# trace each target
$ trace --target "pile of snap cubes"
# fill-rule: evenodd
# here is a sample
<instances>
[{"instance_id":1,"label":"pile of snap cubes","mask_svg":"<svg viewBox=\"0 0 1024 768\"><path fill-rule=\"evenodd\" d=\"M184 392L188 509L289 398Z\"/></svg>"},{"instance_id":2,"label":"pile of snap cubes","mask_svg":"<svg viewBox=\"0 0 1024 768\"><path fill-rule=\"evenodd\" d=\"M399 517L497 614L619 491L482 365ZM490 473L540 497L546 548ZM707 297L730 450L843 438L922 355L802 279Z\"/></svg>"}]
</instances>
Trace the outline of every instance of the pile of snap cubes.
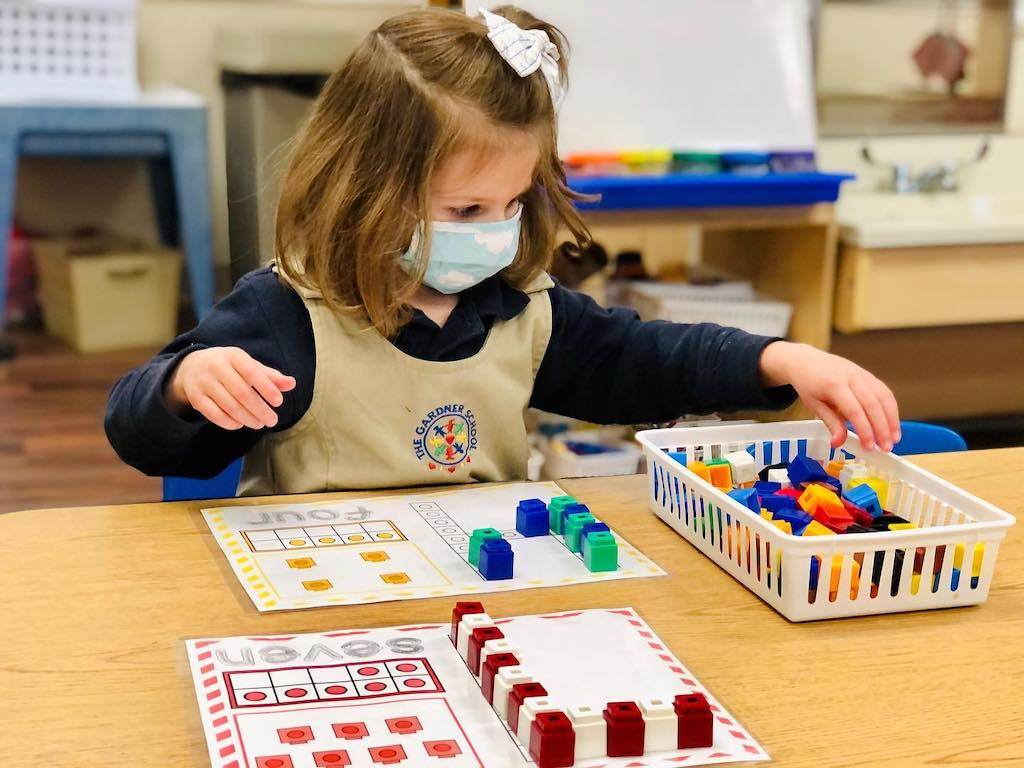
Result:
<instances>
[{"instance_id":1,"label":"pile of snap cubes","mask_svg":"<svg viewBox=\"0 0 1024 768\"><path fill-rule=\"evenodd\" d=\"M752 454L742 449L708 461L688 460L687 453L668 453L673 459L683 464L693 473L773 524L786 534L797 536L823 536L863 534L917 528L913 523L887 510L889 491L887 480L874 475L863 462L839 458L819 460L808 455L800 455L790 461L770 465L758 472ZM955 546L951 588L957 589L964 555L964 545ZM916 548L912 590L918 592L925 553L924 548ZM829 595L834 599L837 590L843 555L834 555ZM896 594L903 567L904 551L896 550L891 590ZM977 584L985 545L978 543L975 548L972 572L972 587ZM875 552L872 570L872 589L877 590L883 563L883 552ZM933 567L933 591L936 587L946 550L938 547ZM863 556L854 561L851 597L857 593ZM809 587L816 589L821 559L814 557L811 562Z\"/></svg>"},{"instance_id":2,"label":"pile of snap cubes","mask_svg":"<svg viewBox=\"0 0 1024 768\"><path fill-rule=\"evenodd\" d=\"M606 524L596 519L587 506L570 495L555 497L548 503L536 498L521 500L517 506L516 519L516 531L525 538L553 535L559 537L570 551L581 556L586 567L592 572L616 571L618 564L618 552L617 541ZM513 578L514 557L511 545L496 528L480 528L473 531L470 538L469 561L487 581Z\"/></svg>"}]
</instances>

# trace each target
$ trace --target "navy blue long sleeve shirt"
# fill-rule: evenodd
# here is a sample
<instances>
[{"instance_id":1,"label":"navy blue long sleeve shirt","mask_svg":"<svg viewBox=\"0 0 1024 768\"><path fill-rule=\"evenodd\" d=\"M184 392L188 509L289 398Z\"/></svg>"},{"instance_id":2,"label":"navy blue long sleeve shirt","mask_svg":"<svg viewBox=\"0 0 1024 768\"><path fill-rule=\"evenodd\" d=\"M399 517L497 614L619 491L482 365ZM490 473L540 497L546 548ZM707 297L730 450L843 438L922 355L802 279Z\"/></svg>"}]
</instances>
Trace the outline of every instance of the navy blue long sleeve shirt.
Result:
<instances>
[{"instance_id":1,"label":"navy blue long sleeve shirt","mask_svg":"<svg viewBox=\"0 0 1024 768\"><path fill-rule=\"evenodd\" d=\"M317 362L311 320L300 297L267 267L250 273L192 330L178 337L147 363L129 372L113 386L104 423L111 445L123 460L147 474L210 478L246 452L268 431L284 431L298 422L311 404ZM765 346L775 340L712 324L679 325L660 321L642 322L632 310L602 307L588 297L557 285L550 290L553 333L536 376L530 404L545 411L605 424L668 421L684 413L779 408L792 404L796 393L789 387L765 389L760 383L759 360ZM214 346L238 346L260 362L295 378L297 384L277 409L278 423L270 430L223 430L193 411L182 415L169 410L163 396L164 384L183 357L193 351ZM492 325L515 317L528 305L528 296L495 276L462 293L446 324L439 327L418 309L392 342L405 354L431 361L455 361L478 353Z\"/></svg>"}]
</instances>

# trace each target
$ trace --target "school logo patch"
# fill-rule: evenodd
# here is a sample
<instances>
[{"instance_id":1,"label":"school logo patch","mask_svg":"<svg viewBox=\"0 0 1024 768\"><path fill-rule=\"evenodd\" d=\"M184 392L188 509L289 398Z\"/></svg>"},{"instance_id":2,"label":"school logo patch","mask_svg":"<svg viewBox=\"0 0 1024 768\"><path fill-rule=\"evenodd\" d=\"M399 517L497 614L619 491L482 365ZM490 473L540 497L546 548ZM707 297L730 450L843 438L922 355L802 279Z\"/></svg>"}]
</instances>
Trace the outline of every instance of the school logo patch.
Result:
<instances>
[{"instance_id":1,"label":"school logo patch","mask_svg":"<svg viewBox=\"0 0 1024 768\"><path fill-rule=\"evenodd\" d=\"M416 458L425 461L431 470L446 470L453 474L463 463L471 464L471 453L477 448L477 427L475 417L471 410L463 404L451 403L434 408L424 416L416 427L413 448Z\"/></svg>"}]
</instances>

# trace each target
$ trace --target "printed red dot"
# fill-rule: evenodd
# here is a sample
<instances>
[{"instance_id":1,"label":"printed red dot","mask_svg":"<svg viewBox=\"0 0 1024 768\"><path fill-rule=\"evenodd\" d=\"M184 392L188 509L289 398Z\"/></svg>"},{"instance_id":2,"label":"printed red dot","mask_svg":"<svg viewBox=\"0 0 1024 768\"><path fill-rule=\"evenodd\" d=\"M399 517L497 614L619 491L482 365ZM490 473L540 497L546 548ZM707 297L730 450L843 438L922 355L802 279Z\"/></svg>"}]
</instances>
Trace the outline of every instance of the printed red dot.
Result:
<instances>
[{"instance_id":1,"label":"printed red dot","mask_svg":"<svg viewBox=\"0 0 1024 768\"><path fill-rule=\"evenodd\" d=\"M442 743L437 743L432 748L435 753L441 753L448 752L452 750L452 746L450 744Z\"/></svg>"},{"instance_id":2,"label":"printed red dot","mask_svg":"<svg viewBox=\"0 0 1024 768\"><path fill-rule=\"evenodd\" d=\"M395 727L402 729L407 729L412 727L413 723L409 720L399 720L395 722Z\"/></svg>"},{"instance_id":3,"label":"printed red dot","mask_svg":"<svg viewBox=\"0 0 1024 768\"><path fill-rule=\"evenodd\" d=\"M245 700L252 701L261 701L267 698L266 694L262 692L256 691L251 691L244 694L243 697Z\"/></svg>"},{"instance_id":4,"label":"printed red dot","mask_svg":"<svg viewBox=\"0 0 1024 768\"><path fill-rule=\"evenodd\" d=\"M325 692L332 695L339 695L343 694L347 692L347 687L340 685L333 685L325 687Z\"/></svg>"},{"instance_id":5,"label":"printed red dot","mask_svg":"<svg viewBox=\"0 0 1024 768\"><path fill-rule=\"evenodd\" d=\"M282 759L274 758L270 758L264 761L264 763L267 768L281 768L286 764Z\"/></svg>"},{"instance_id":6,"label":"printed red dot","mask_svg":"<svg viewBox=\"0 0 1024 768\"><path fill-rule=\"evenodd\" d=\"M398 754L397 750L391 749L381 749L378 751L378 755L383 758L392 758L397 756Z\"/></svg>"},{"instance_id":7,"label":"printed red dot","mask_svg":"<svg viewBox=\"0 0 1024 768\"><path fill-rule=\"evenodd\" d=\"M321 760L325 763L331 763L340 762L342 758L340 754L334 753L329 753L331 754L322 755Z\"/></svg>"},{"instance_id":8,"label":"printed red dot","mask_svg":"<svg viewBox=\"0 0 1024 768\"><path fill-rule=\"evenodd\" d=\"M416 671L417 667L415 664L409 663L401 663L396 666L397 670L401 672L411 672Z\"/></svg>"},{"instance_id":9,"label":"printed red dot","mask_svg":"<svg viewBox=\"0 0 1024 768\"><path fill-rule=\"evenodd\" d=\"M295 739L305 736L305 732L302 730L295 729L297 730L291 730L287 732L287 737Z\"/></svg>"},{"instance_id":10,"label":"printed red dot","mask_svg":"<svg viewBox=\"0 0 1024 768\"><path fill-rule=\"evenodd\" d=\"M285 690L285 696L292 698L298 698L306 695L307 691L302 688L293 688Z\"/></svg>"},{"instance_id":11,"label":"printed red dot","mask_svg":"<svg viewBox=\"0 0 1024 768\"><path fill-rule=\"evenodd\" d=\"M380 682L371 682L366 685L366 691L377 692L384 690L386 687L385 683Z\"/></svg>"},{"instance_id":12,"label":"printed red dot","mask_svg":"<svg viewBox=\"0 0 1024 768\"><path fill-rule=\"evenodd\" d=\"M374 667L363 667L358 669L358 674L365 676L370 676L377 675L379 672L378 668Z\"/></svg>"},{"instance_id":13,"label":"printed red dot","mask_svg":"<svg viewBox=\"0 0 1024 768\"><path fill-rule=\"evenodd\" d=\"M417 678L413 678L404 681L404 686L412 688L418 688L423 687L426 683L421 679Z\"/></svg>"},{"instance_id":14,"label":"printed red dot","mask_svg":"<svg viewBox=\"0 0 1024 768\"><path fill-rule=\"evenodd\" d=\"M346 734L356 734L361 731L360 726L348 725L342 727L341 731Z\"/></svg>"}]
</instances>

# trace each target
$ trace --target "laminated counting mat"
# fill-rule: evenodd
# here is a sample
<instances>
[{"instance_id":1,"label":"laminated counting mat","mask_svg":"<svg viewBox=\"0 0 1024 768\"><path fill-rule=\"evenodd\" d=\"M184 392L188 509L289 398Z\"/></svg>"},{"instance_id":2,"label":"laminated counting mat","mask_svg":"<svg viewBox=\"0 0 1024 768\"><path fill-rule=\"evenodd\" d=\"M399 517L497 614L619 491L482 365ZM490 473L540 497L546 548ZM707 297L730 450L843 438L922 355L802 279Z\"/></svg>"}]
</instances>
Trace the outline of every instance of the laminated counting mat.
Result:
<instances>
[{"instance_id":1,"label":"laminated counting mat","mask_svg":"<svg viewBox=\"0 0 1024 768\"><path fill-rule=\"evenodd\" d=\"M260 611L268 611L543 587L619 578L664 575L664 571L553 483L515 483L442 491L306 504L237 506L202 510L206 521L243 587Z\"/></svg>"},{"instance_id":2,"label":"laminated counting mat","mask_svg":"<svg viewBox=\"0 0 1024 768\"><path fill-rule=\"evenodd\" d=\"M632 609L599 609L549 615L490 618L479 602L457 602L450 624L281 636L187 640L187 649L212 764L216 768L323 768L333 766L437 766L441 768L526 766L672 766L767 760L768 755L726 709L710 695Z\"/></svg>"}]
</instances>

